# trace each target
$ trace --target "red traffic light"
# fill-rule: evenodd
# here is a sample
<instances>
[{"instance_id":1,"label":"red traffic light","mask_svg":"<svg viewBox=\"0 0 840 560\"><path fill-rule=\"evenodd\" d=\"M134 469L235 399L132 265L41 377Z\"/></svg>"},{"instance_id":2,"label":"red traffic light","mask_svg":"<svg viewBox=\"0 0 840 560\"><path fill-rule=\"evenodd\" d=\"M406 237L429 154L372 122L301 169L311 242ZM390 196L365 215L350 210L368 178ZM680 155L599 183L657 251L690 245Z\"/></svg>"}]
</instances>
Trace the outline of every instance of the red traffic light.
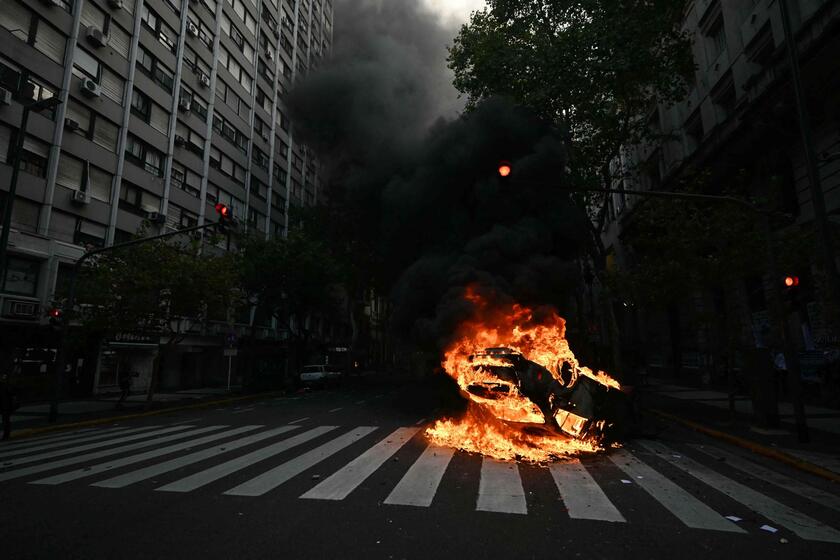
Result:
<instances>
[{"instance_id":1,"label":"red traffic light","mask_svg":"<svg viewBox=\"0 0 840 560\"><path fill-rule=\"evenodd\" d=\"M510 162L506 161L500 161L498 168L498 172L501 177L508 177L512 170Z\"/></svg>"},{"instance_id":2,"label":"red traffic light","mask_svg":"<svg viewBox=\"0 0 840 560\"><path fill-rule=\"evenodd\" d=\"M62 313L61 309L57 308L51 308L48 312L49 317L56 319L61 318L62 314Z\"/></svg>"},{"instance_id":3,"label":"red traffic light","mask_svg":"<svg viewBox=\"0 0 840 560\"><path fill-rule=\"evenodd\" d=\"M784 283L786 287L791 287L798 286L800 282L799 277L797 276L786 276L784 280Z\"/></svg>"},{"instance_id":4,"label":"red traffic light","mask_svg":"<svg viewBox=\"0 0 840 560\"><path fill-rule=\"evenodd\" d=\"M230 207L220 202L215 204L215 209L221 219L229 220L231 217L231 212Z\"/></svg>"}]
</instances>

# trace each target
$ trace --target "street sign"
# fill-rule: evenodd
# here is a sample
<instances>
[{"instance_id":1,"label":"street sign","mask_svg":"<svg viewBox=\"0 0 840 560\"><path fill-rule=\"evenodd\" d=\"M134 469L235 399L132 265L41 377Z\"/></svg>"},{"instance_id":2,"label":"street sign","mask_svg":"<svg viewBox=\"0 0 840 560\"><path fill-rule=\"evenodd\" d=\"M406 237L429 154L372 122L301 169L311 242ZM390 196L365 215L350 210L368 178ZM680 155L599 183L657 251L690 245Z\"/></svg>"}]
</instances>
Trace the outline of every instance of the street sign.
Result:
<instances>
[{"instance_id":1,"label":"street sign","mask_svg":"<svg viewBox=\"0 0 840 560\"><path fill-rule=\"evenodd\" d=\"M237 356L238 349L236 348L225 348L223 351L223 355L227 357Z\"/></svg>"}]
</instances>

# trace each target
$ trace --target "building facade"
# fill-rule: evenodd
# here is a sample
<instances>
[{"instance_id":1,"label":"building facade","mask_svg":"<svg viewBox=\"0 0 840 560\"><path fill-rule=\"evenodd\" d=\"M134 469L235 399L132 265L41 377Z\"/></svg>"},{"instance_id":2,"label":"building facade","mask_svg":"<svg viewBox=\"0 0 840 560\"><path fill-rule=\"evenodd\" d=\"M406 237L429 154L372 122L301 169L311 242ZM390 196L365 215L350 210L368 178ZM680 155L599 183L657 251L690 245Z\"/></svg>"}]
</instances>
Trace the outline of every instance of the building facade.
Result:
<instances>
[{"instance_id":1,"label":"building facade","mask_svg":"<svg viewBox=\"0 0 840 560\"><path fill-rule=\"evenodd\" d=\"M0 281L0 338L4 347L16 346L40 353L54 345L45 312L65 283L72 264L88 247L106 246L126 240L145 223L151 234L215 221L215 203L228 204L244 228L267 237L285 235L292 207L315 204L323 194L318 163L313 154L297 141L283 99L295 80L313 69L332 47L333 11L331 0L1 0L0 13L0 208L7 202L23 105L54 96L62 102L53 109L31 113L24 135L12 216L7 273ZM157 341L139 339L128 333L108 342L93 355L75 359L81 384L101 390L115 385L120 366L147 373ZM207 383L200 372L217 364L229 325L205 325L182 345L183 359L164 372L163 386L181 387Z\"/></svg>"},{"instance_id":2,"label":"building facade","mask_svg":"<svg viewBox=\"0 0 840 560\"><path fill-rule=\"evenodd\" d=\"M749 184L749 195L758 199L775 197L781 210L796 218L787 228L803 231L813 228L814 214L792 83L788 70L785 36L778 0L697 0L688 3L683 26L692 35L696 71L686 99L672 106L658 106L651 111L648 124L662 140L628 149L625 158L615 164L615 170L634 170L616 180L614 188L674 190L689 171L706 170L714 183L723 187L743 179ZM788 0L793 33L798 50L822 189L836 240L840 213L840 3L826 0ZM719 329L696 317L720 315L723 306L714 293L690 293L673 309L638 308L628 301L616 306L625 331L639 333L647 366L710 380L723 372L717 352ZM730 290L741 323L740 348L765 344L761 334L768 322L768 283L779 280L765 275L744 279ZM838 348L837 334L826 327L824 300L809 282L805 303L790 316L799 351L806 352ZM624 237L633 222L634 206L643 198L619 193L612 195L602 239L611 253L610 264L617 267L632 266L633 256Z\"/></svg>"}]
</instances>

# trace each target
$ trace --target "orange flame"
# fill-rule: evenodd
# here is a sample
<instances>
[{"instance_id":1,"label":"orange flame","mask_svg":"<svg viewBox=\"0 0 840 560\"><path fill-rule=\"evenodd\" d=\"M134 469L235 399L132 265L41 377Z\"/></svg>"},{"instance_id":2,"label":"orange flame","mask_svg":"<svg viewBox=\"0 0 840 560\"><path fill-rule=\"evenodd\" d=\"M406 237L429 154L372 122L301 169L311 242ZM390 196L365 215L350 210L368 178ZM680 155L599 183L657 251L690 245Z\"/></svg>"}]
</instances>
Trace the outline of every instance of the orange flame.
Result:
<instances>
[{"instance_id":1,"label":"orange flame","mask_svg":"<svg viewBox=\"0 0 840 560\"><path fill-rule=\"evenodd\" d=\"M608 388L621 390L620 384L603 371L594 372L578 363L565 338L565 321L551 308L534 309L517 304L493 305L473 287L468 287L463 297L474 306L474 316L459 326L455 339L446 349L442 366L457 383L471 403L463 418L440 420L425 432L434 443L503 459L519 458L530 461L542 462L561 456L595 452L603 449L602 443L592 436L577 438L587 420L564 410L558 410L554 418L567 436L534 424L545 424L545 418L537 405L521 393L514 380L504 380L490 370L494 366L510 366L509 362L483 351L488 348L505 347L544 367L555 380L565 386L572 386L579 376L585 376ZM489 395L467 389L477 385L488 389ZM560 374L565 362L566 380ZM603 428L603 421L597 427ZM510 423L531 423L517 425Z\"/></svg>"}]
</instances>

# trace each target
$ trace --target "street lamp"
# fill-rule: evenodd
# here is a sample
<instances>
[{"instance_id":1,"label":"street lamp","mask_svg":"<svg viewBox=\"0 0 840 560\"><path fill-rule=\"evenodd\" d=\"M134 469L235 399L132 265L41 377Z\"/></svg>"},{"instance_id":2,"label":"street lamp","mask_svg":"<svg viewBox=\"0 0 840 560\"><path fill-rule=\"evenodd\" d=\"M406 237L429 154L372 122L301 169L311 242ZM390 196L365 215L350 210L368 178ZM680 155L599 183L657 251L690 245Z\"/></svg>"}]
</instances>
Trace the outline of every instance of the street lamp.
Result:
<instances>
[{"instance_id":1,"label":"street lamp","mask_svg":"<svg viewBox=\"0 0 840 560\"><path fill-rule=\"evenodd\" d=\"M60 99L54 96L23 105L21 122L12 161L12 176L3 215L2 234L0 234L0 290L2 290L5 284L7 259L7 251L12 212L16 192L20 163L20 158L26 133L28 118L30 111L39 111L54 107L61 103Z\"/></svg>"}]
</instances>

